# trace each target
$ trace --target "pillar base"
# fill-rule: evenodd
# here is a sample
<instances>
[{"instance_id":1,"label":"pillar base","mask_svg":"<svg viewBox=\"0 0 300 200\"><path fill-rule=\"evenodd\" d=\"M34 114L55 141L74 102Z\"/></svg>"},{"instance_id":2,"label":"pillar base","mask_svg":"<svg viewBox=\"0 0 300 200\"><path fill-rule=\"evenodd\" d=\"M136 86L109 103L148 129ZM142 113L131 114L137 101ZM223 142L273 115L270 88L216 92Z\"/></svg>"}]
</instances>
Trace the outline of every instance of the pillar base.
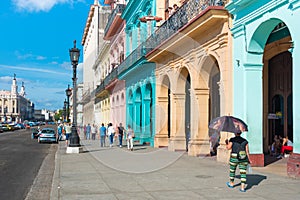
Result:
<instances>
[{"instance_id":1,"label":"pillar base","mask_svg":"<svg viewBox=\"0 0 300 200\"><path fill-rule=\"evenodd\" d=\"M66 153L70 154L71 153L77 153L75 154L82 153L83 152L83 148L81 147L67 147Z\"/></svg>"},{"instance_id":2,"label":"pillar base","mask_svg":"<svg viewBox=\"0 0 300 200\"><path fill-rule=\"evenodd\" d=\"M296 178L300 178L300 154L296 153L292 153L289 157L287 163L287 174L289 177Z\"/></svg>"},{"instance_id":3,"label":"pillar base","mask_svg":"<svg viewBox=\"0 0 300 200\"><path fill-rule=\"evenodd\" d=\"M256 167L264 167L264 154L250 154L251 166Z\"/></svg>"},{"instance_id":4,"label":"pillar base","mask_svg":"<svg viewBox=\"0 0 300 200\"><path fill-rule=\"evenodd\" d=\"M174 138L170 138L170 140L168 148L169 151L186 151L186 141L185 137L172 137Z\"/></svg>"},{"instance_id":5,"label":"pillar base","mask_svg":"<svg viewBox=\"0 0 300 200\"><path fill-rule=\"evenodd\" d=\"M158 148L163 147L167 147L169 144L169 139L167 135L155 135L154 140L154 147Z\"/></svg>"},{"instance_id":6,"label":"pillar base","mask_svg":"<svg viewBox=\"0 0 300 200\"><path fill-rule=\"evenodd\" d=\"M225 144L220 144L220 145L217 149L217 160L218 162L227 163L228 165L230 156L230 151L228 150L227 149Z\"/></svg>"},{"instance_id":7,"label":"pillar base","mask_svg":"<svg viewBox=\"0 0 300 200\"><path fill-rule=\"evenodd\" d=\"M206 156L210 156L210 146L208 140L194 139L193 139L189 142L188 155L191 156L199 156L203 157Z\"/></svg>"}]
</instances>

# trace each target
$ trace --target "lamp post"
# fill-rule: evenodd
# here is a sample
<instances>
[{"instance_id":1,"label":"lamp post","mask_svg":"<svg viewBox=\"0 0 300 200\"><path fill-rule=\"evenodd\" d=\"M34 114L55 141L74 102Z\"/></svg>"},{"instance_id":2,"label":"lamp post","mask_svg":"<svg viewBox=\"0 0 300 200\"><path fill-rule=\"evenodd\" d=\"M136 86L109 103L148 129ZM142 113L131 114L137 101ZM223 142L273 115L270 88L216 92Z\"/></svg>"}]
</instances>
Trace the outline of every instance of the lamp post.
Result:
<instances>
[{"instance_id":1,"label":"lamp post","mask_svg":"<svg viewBox=\"0 0 300 200\"><path fill-rule=\"evenodd\" d=\"M63 122L65 122L67 115L66 109L67 103L66 99L64 100L63 113Z\"/></svg>"},{"instance_id":2,"label":"lamp post","mask_svg":"<svg viewBox=\"0 0 300 200\"><path fill-rule=\"evenodd\" d=\"M68 83L68 88L66 90L67 102L66 106L67 105L66 111L67 113L66 118L68 123L70 122L70 118L69 120L70 116L69 118L70 112L70 104L69 100L72 93L72 91L69 86L70 86Z\"/></svg>"},{"instance_id":3,"label":"lamp post","mask_svg":"<svg viewBox=\"0 0 300 200\"><path fill-rule=\"evenodd\" d=\"M80 143L80 139L77 132L77 113L76 109L77 107L76 100L77 96L76 87L77 89L76 82L77 81L76 72L80 54L80 50L77 48L76 47L76 40L74 40L74 47L71 49L69 49L70 58L73 68L73 79L72 77L73 83L73 116L72 131L69 139L70 139L69 147L77 147L81 146Z\"/></svg>"}]
</instances>

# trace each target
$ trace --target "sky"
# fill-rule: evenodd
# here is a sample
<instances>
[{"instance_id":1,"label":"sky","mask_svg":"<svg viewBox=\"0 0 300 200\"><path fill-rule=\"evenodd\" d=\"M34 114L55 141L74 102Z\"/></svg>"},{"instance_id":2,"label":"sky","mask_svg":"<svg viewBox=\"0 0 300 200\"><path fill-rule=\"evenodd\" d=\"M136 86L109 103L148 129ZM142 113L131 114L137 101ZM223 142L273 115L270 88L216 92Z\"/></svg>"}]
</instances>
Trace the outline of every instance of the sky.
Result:
<instances>
[{"instance_id":1,"label":"sky","mask_svg":"<svg viewBox=\"0 0 300 200\"><path fill-rule=\"evenodd\" d=\"M77 46L81 51L77 74L78 79L77 83L82 82L82 62L83 58L81 42L90 7L94 0L0 0L0 90L10 90L14 73L16 76L19 92L23 81L25 87L26 97L32 101L35 105L35 109L44 109L53 110L62 109L63 103L66 98L65 90L67 89L69 83L72 88L72 67L69 56L69 49L73 47L73 41L77 40Z\"/></svg>"}]
</instances>

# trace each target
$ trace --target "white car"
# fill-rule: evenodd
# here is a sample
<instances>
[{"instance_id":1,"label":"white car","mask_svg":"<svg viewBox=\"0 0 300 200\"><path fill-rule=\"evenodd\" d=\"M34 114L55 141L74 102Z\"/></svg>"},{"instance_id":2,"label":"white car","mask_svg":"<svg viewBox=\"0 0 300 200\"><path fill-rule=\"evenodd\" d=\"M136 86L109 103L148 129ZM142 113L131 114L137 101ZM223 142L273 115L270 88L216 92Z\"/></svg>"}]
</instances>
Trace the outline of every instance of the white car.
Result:
<instances>
[{"instance_id":1,"label":"white car","mask_svg":"<svg viewBox=\"0 0 300 200\"><path fill-rule=\"evenodd\" d=\"M40 132L38 136L38 141L39 143L46 142L51 142L58 143L58 136L56 132L53 128L43 128Z\"/></svg>"}]
</instances>

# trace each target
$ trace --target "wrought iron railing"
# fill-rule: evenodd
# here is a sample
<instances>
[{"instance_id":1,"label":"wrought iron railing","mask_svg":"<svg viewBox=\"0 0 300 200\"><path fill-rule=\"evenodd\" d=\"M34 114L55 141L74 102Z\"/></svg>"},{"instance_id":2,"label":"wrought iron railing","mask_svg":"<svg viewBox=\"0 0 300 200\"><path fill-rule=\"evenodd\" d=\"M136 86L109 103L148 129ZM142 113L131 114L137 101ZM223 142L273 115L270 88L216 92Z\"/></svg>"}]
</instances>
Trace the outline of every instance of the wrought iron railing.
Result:
<instances>
[{"instance_id":1,"label":"wrought iron railing","mask_svg":"<svg viewBox=\"0 0 300 200\"><path fill-rule=\"evenodd\" d=\"M106 77L103 82L104 82L104 86L106 86L113 80L117 78L118 74L118 67L117 67L113 69L110 74L109 73L107 77L106 75Z\"/></svg>"},{"instance_id":2,"label":"wrought iron railing","mask_svg":"<svg viewBox=\"0 0 300 200\"><path fill-rule=\"evenodd\" d=\"M118 74L120 74L126 70L136 62L142 58L142 57L146 55L146 53L143 48L144 46L142 42L141 45L140 45L133 51L132 51L130 55L126 57L124 61L118 66Z\"/></svg>"},{"instance_id":3,"label":"wrought iron railing","mask_svg":"<svg viewBox=\"0 0 300 200\"><path fill-rule=\"evenodd\" d=\"M181 28L198 15L205 9L209 6L224 6L226 0L190 0L184 4L163 23L146 41L142 43L128 56L125 59L119 66L118 74L123 72L151 51L156 48L165 41L177 32Z\"/></svg>"},{"instance_id":4,"label":"wrought iron railing","mask_svg":"<svg viewBox=\"0 0 300 200\"><path fill-rule=\"evenodd\" d=\"M121 4L117 4L115 9L113 9L111 14L109 15L107 24L104 30L104 34L106 35L113 21L117 14L122 13L124 10L126 6L127 5Z\"/></svg>"},{"instance_id":5,"label":"wrought iron railing","mask_svg":"<svg viewBox=\"0 0 300 200\"><path fill-rule=\"evenodd\" d=\"M148 53L157 47L173 35L180 29L201 13L205 9L210 6L224 6L226 2L226 0L190 0L184 4L163 23L146 41L144 45L146 45L144 47L146 54Z\"/></svg>"},{"instance_id":6,"label":"wrought iron railing","mask_svg":"<svg viewBox=\"0 0 300 200\"><path fill-rule=\"evenodd\" d=\"M105 78L100 84L100 85L97 86L95 90L95 94L97 97L97 93L98 94L105 90L105 87L110 84L110 82L117 78L118 76L118 69L117 67L113 69Z\"/></svg>"}]
</instances>

